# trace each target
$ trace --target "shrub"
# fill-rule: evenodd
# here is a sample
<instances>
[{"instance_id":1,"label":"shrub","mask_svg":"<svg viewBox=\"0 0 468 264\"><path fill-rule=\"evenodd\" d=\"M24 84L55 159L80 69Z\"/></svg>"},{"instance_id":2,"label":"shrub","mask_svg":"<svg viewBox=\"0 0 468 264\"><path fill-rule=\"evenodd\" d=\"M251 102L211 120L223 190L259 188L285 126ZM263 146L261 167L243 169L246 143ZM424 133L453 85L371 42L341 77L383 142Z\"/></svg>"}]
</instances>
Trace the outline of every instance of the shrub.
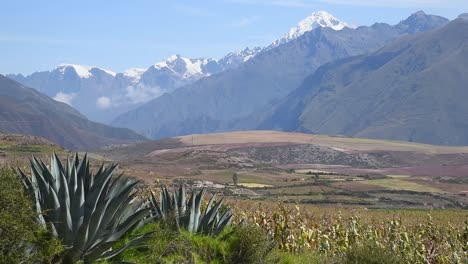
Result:
<instances>
[{"instance_id":1,"label":"shrub","mask_svg":"<svg viewBox=\"0 0 468 264\"><path fill-rule=\"evenodd\" d=\"M230 245L231 259L231 263L266 263L267 256L271 253L275 246L275 245L270 236L261 228L255 225L240 225L234 232L234 236L233 240Z\"/></svg>"},{"instance_id":2,"label":"shrub","mask_svg":"<svg viewBox=\"0 0 468 264\"><path fill-rule=\"evenodd\" d=\"M37 215L34 214L31 202L23 189L21 181L19 180L14 171L4 168L0 168L0 263L45 262L50 262L53 256L60 251L60 246L59 242L53 239L36 221Z\"/></svg>"},{"instance_id":3,"label":"shrub","mask_svg":"<svg viewBox=\"0 0 468 264\"><path fill-rule=\"evenodd\" d=\"M216 237L199 234L194 234L184 230L180 232L168 227L164 221L147 224L140 232L154 232L154 236L147 244L146 248L135 249L131 249L126 252L118 259L122 261L129 261L137 263L228 263L230 254L229 249L229 243L231 242L226 235L228 231L224 231L220 236ZM138 235L134 234L125 238L125 240Z\"/></svg>"},{"instance_id":4,"label":"shrub","mask_svg":"<svg viewBox=\"0 0 468 264\"><path fill-rule=\"evenodd\" d=\"M397 255L388 248L383 248L378 246L374 243L367 243L363 245L358 244L351 247L347 250L345 254L340 263L347 264L393 264L406 263L400 259L398 255Z\"/></svg>"}]
</instances>

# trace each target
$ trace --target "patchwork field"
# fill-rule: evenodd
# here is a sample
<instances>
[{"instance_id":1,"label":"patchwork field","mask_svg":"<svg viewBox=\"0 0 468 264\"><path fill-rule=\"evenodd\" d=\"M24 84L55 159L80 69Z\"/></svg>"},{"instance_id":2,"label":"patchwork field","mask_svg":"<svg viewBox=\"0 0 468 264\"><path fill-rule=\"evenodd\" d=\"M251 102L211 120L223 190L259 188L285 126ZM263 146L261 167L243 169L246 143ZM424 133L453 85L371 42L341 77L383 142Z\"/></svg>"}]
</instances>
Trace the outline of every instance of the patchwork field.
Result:
<instances>
[{"instance_id":1,"label":"patchwork field","mask_svg":"<svg viewBox=\"0 0 468 264\"><path fill-rule=\"evenodd\" d=\"M103 160L114 160L120 162L120 169L149 183L156 181L170 184L204 182L200 186L211 187L218 192L240 199L250 199L321 205L340 205L348 207L383 208L468 208L468 147L435 146L405 142L376 140L268 131L246 131L242 132L197 135L193 135L139 144L118 146L98 151L94 153ZM233 182L234 173L238 175L237 186Z\"/></svg>"},{"instance_id":2,"label":"patchwork field","mask_svg":"<svg viewBox=\"0 0 468 264\"><path fill-rule=\"evenodd\" d=\"M464 147L443 147L409 143L323 136L266 131L264 132L243 132L208 135L194 135L192 144L192 136L182 137L131 145L123 145L99 150L88 154L95 167L103 162L119 162L119 170L129 175L137 177L150 184L159 182L171 185L183 182L210 188L227 196L239 199L251 199L274 202L279 201L326 206L337 205L348 207L379 208L468 208L468 164ZM69 153L49 141L34 137L1 134L0 139L0 162L16 166L25 166L31 154L45 159L53 150L64 157ZM233 174L237 175L237 185L234 184Z\"/></svg>"}]
</instances>

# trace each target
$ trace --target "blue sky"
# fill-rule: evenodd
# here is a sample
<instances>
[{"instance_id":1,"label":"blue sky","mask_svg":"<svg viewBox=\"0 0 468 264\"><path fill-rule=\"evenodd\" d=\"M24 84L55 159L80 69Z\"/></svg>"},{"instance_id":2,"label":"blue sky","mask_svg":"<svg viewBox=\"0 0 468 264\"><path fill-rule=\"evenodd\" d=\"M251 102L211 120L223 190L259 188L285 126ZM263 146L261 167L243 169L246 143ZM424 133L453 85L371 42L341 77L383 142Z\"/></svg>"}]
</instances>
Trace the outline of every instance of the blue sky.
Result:
<instances>
[{"instance_id":1,"label":"blue sky","mask_svg":"<svg viewBox=\"0 0 468 264\"><path fill-rule=\"evenodd\" d=\"M211 57L218 58L231 51L239 50L249 46L265 46L280 37L301 20L315 11L326 10L342 21L357 25L370 25L376 22L396 23L419 10L453 19L461 13L468 12L468 0L260 0L200 0L196 1L120 0L107 1L101 0L60 1L12 0L3 2L0 13L0 73L20 73L27 74L40 70L49 70L61 63L70 63L97 66L119 72L131 67L140 67L145 68L174 54L180 54L187 57Z\"/></svg>"}]
</instances>

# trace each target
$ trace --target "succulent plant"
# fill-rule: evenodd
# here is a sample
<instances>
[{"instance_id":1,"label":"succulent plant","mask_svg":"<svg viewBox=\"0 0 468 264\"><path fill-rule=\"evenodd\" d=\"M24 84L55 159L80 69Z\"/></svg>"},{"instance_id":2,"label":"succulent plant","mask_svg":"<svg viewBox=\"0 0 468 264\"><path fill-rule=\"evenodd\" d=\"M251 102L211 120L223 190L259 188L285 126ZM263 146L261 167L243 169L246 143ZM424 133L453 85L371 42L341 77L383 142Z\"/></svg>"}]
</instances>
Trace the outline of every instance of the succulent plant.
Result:
<instances>
[{"instance_id":1,"label":"succulent plant","mask_svg":"<svg viewBox=\"0 0 468 264\"><path fill-rule=\"evenodd\" d=\"M149 238L149 233L132 239L118 248L114 247L119 239L149 217L151 211L145 207L142 201L136 198L135 188L139 181L127 177L122 174L117 176L113 174L117 165L113 164L108 167L101 165L97 172L93 175L86 154L81 160L76 153L72 159L67 158L67 163L64 167L55 153L51 157L50 169L41 161L33 157L30 162L31 168L31 179L20 170L19 174L26 189L31 195L41 223L48 228L54 237L61 240L65 249L60 258L63 263L74 263L80 260L89 263L99 260L112 258L123 252L126 248L141 245Z\"/></svg>"},{"instance_id":2,"label":"succulent plant","mask_svg":"<svg viewBox=\"0 0 468 264\"><path fill-rule=\"evenodd\" d=\"M188 201L186 199L185 185L179 187L178 191L174 190L172 194L168 190L166 186L161 186L159 203L152 192L150 201L152 208L153 215L156 219L164 221L171 216L175 217L177 225L192 233L197 233L213 235L217 235L222 232L225 227L231 225L233 215L231 209L227 209L223 214L220 210L223 203L223 199L216 201L216 194L212 196L202 213L202 205L204 197L206 193L206 189L204 188L197 193L193 191Z\"/></svg>"}]
</instances>

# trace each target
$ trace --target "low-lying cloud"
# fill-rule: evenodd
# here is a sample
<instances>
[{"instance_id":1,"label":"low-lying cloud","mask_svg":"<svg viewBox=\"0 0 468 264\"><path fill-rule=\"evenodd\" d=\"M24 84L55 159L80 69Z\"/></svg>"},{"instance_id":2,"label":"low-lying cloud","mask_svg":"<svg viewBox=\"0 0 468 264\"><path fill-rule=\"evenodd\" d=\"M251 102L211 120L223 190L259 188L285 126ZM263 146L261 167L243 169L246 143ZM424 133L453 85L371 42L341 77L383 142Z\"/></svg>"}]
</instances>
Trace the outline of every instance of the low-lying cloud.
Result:
<instances>
[{"instance_id":1,"label":"low-lying cloud","mask_svg":"<svg viewBox=\"0 0 468 264\"><path fill-rule=\"evenodd\" d=\"M98 98L96 102L97 107L101 109L106 109L110 107L111 105L111 100L110 98L105 96L102 96Z\"/></svg>"},{"instance_id":2,"label":"low-lying cloud","mask_svg":"<svg viewBox=\"0 0 468 264\"><path fill-rule=\"evenodd\" d=\"M67 93L59 92L52 98L56 101L64 103L69 105L72 106L72 101L76 95L75 93Z\"/></svg>"},{"instance_id":3,"label":"low-lying cloud","mask_svg":"<svg viewBox=\"0 0 468 264\"><path fill-rule=\"evenodd\" d=\"M129 99L131 103L143 103L151 100L162 95L163 91L158 87L150 87L143 85L139 84L141 85L133 86L128 86L126 89L126 95L127 99Z\"/></svg>"}]
</instances>

